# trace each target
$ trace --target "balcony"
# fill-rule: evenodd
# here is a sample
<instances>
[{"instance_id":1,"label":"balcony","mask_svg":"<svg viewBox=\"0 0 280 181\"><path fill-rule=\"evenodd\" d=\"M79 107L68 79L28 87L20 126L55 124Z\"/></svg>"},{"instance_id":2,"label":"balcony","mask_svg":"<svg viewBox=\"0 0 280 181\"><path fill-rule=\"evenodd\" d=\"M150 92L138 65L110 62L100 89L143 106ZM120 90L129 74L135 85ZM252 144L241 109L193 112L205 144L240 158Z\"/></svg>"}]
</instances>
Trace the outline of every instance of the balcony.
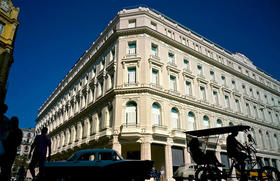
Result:
<instances>
[{"instance_id":1,"label":"balcony","mask_svg":"<svg viewBox=\"0 0 280 181\"><path fill-rule=\"evenodd\" d=\"M129 135L136 135L141 134L142 131L139 124L122 124L121 127L121 131L120 131L122 135L122 136Z\"/></svg>"},{"instance_id":2,"label":"balcony","mask_svg":"<svg viewBox=\"0 0 280 181\"><path fill-rule=\"evenodd\" d=\"M184 130L177 128L179 129L174 129L171 131L171 135L173 138L174 139L181 139L185 140L186 138L186 133L185 135Z\"/></svg>"},{"instance_id":3,"label":"balcony","mask_svg":"<svg viewBox=\"0 0 280 181\"><path fill-rule=\"evenodd\" d=\"M157 136L162 136L167 137L168 135L168 133L167 126L159 125L153 125L152 130L153 128L153 134Z\"/></svg>"}]
</instances>

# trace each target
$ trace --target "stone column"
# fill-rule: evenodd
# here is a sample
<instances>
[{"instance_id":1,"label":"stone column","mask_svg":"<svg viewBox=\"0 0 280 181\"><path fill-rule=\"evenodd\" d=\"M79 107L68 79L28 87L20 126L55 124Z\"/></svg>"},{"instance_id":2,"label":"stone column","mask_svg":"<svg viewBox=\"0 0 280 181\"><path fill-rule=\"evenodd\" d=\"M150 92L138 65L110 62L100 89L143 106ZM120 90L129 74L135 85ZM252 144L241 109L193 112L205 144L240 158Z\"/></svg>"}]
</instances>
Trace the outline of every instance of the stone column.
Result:
<instances>
[{"instance_id":1,"label":"stone column","mask_svg":"<svg viewBox=\"0 0 280 181\"><path fill-rule=\"evenodd\" d=\"M141 160L151 160L151 137L149 136L144 136L143 138L142 136L141 149Z\"/></svg>"},{"instance_id":2,"label":"stone column","mask_svg":"<svg viewBox=\"0 0 280 181\"><path fill-rule=\"evenodd\" d=\"M191 163L191 159L190 154L187 149L187 147L185 147L184 150L184 159L185 165L187 163Z\"/></svg>"},{"instance_id":3,"label":"stone column","mask_svg":"<svg viewBox=\"0 0 280 181\"><path fill-rule=\"evenodd\" d=\"M171 177L173 176L173 171L172 156L171 144L173 140L170 138L167 139L167 144L165 146L165 179L168 181L175 180Z\"/></svg>"},{"instance_id":4,"label":"stone column","mask_svg":"<svg viewBox=\"0 0 280 181\"><path fill-rule=\"evenodd\" d=\"M113 142L112 149L113 149L119 153L121 156L121 144L119 143L118 136L119 135L115 134L113 136Z\"/></svg>"}]
</instances>

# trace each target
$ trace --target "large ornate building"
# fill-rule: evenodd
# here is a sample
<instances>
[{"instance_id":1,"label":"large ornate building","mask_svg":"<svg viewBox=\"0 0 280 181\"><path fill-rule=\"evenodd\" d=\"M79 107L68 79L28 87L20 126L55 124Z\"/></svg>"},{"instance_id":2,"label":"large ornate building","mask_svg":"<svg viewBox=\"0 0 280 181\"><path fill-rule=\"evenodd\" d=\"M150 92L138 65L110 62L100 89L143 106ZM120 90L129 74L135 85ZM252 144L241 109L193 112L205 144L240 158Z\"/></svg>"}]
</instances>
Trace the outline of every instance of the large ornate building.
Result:
<instances>
[{"instance_id":1,"label":"large ornate building","mask_svg":"<svg viewBox=\"0 0 280 181\"><path fill-rule=\"evenodd\" d=\"M23 132L23 136L21 144L18 148L17 153L19 155L28 155L30 151L31 147L31 143L32 144L35 137L35 129L33 128L25 129L27 128L21 128L22 132Z\"/></svg>"},{"instance_id":2,"label":"large ornate building","mask_svg":"<svg viewBox=\"0 0 280 181\"><path fill-rule=\"evenodd\" d=\"M198 129L241 124L252 126L253 135L257 141L258 156L267 164L280 167L280 117L280 83L276 80L259 69L245 56L239 53L232 53L210 41L200 35L153 9L140 7L135 9L121 10L92 45L80 58L39 110L36 128L38 132L44 126L48 126L52 144L52 155L82 145L94 142L93 147L106 148L112 148L120 152L124 158L149 159L154 160L156 169L164 169L167 180L171 180L173 175L173 169L185 162L192 162L186 147L186 136L183 131ZM218 158L225 162L226 158L225 141L221 138L217 153ZM244 142L245 138L244 134L239 134L240 141Z\"/></svg>"},{"instance_id":3,"label":"large ornate building","mask_svg":"<svg viewBox=\"0 0 280 181\"><path fill-rule=\"evenodd\" d=\"M6 86L9 73L10 67L14 60L13 58L13 54L15 35L16 30L19 23L17 19L18 18L19 8L15 8L12 3L11 0L0 0L0 104L4 103L5 99L6 91Z\"/></svg>"}]
</instances>

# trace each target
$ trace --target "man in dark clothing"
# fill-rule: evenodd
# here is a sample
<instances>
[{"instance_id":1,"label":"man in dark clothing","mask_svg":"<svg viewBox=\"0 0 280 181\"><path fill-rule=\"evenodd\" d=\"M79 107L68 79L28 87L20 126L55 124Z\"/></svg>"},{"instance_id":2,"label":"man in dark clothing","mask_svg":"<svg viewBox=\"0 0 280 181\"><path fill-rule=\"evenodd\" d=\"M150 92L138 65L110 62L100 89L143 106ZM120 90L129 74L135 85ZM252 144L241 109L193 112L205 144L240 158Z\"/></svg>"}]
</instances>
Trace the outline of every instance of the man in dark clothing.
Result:
<instances>
[{"instance_id":1,"label":"man in dark clothing","mask_svg":"<svg viewBox=\"0 0 280 181\"><path fill-rule=\"evenodd\" d=\"M237 161L240 168L236 168L240 170L242 177L241 179L244 180L248 180L246 179L245 170L245 161L247 157L249 156L245 153L241 151L246 151L246 149L242 144L237 141L235 137L238 135L238 131L233 131L231 135L228 136L226 142L227 140L227 153L228 157L235 158Z\"/></svg>"},{"instance_id":2,"label":"man in dark clothing","mask_svg":"<svg viewBox=\"0 0 280 181\"><path fill-rule=\"evenodd\" d=\"M18 181L24 181L26 174L25 170L24 165L22 165L19 170L18 173Z\"/></svg>"},{"instance_id":3,"label":"man in dark clothing","mask_svg":"<svg viewBox=\"0 0 280 181\"><path fill-rule=\"evenodd\" d=\"M49 148L48 152L49 154L49 158L47 159L50 159L51 151L51 142L50 138L46 135L48 131L48 130L45 126L41 131L41 135L37 135L32 145L31 144L31 149L29 154L29 158L30 158L33 150L34 148L32 159L29 165L30 172L33 178L34 181L35 179L35 170L34 170L37 163L39 163L39 179L43 178L45 174L45 167L44 165L46 160L47 148Z\"/></svg>"},{"instance_id":4,"label":"man in dark clothing","mask_svg":"<svg viewBox=\"0 0 280 181\"><path fill-rule=\"evenodd\" d=\"M1 173L3 177L3 181L10 181L11 177L11 169L15 159L17 152L17 148L21 143L23 135L22 130L18 128L19 121L17 117L12 117L11 120L11 126L12 126L9 132L7 139L3 141L3 145L5 150L4 159L4 165L2 168L2 172L4 173Z\"/></svg>"}]
</instances>

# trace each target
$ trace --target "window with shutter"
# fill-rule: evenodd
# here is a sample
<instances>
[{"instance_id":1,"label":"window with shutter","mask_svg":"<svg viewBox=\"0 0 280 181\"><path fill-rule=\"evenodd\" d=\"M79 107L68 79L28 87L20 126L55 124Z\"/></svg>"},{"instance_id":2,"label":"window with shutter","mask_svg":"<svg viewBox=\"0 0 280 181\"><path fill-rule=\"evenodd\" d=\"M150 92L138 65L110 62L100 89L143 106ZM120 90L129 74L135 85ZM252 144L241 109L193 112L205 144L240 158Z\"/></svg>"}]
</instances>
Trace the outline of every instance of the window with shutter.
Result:
<instances>
[{"instance_id":1,"label":"window with shutter","mask_svg":"<svg viewBox=\"0 0 280 181\"><path fill-rule=\"evenodd\" d=\"M190 96L191 94L191 82L186 81L186 95Z\"/></svg>"},{"instance_id":2,"label":"window with shutter","mask_svg":"<svg viewBox=\"0 0 280 181\"><path fill-rule=\"evenodd\" d=\"M158 85L158 71L154 69L152 71L152 83Z\"/></svg>"},{"instance_id":3,"label":"window with shutter","mask_svg":"<svg viewBox=\"0 0 280 181\"><path fill-rule=\"evenodd\" d=\"M136 68L135 67L133 68L129 68L128 71L128 83L135 83L136 81Z\"/></svg>"},{"instance_id":4,"label":"window with shutter","mask_svg":"<svg viewBox=\"0 0 280 181\"><path fill-rule=\"evenodd\" d=\"M152 124L155 125L160 125L160 107L156 104L154 103L152 106Z\"/></svg>"},{"instance_id":5,"label":"window with shutter","mask_svg":"<svg viewBox=\"0 0 280 181\"><path fill-rule=\"evenodd\" d=\"M194 114L190 112L189 114L188 112L188 130L190 131L195 129L195 124L194 126L195 123L194 118L195 120Z\"/></svg>"},{"instance_id":6,"label":"window with shutter","mask_svg":"<svg viewBox=\"0 0 280 181\"><path fill-rule=\"evenodd\" d=\"M134 43L129 43L128 47L129 49L128 50L128 54L136 54L136 42L132 42Z\"/></svg>"},{"instance_id":7,"label":"window with shutter","mask_svg":"<svg viewBox=\"0 0 280 181\"><path fill-rule=\"evenodd\" d=\"M170 77L170 90L174 90L172 91L176 90L176 81L175 77L171 76Z\"/></svg>"},{"instance_id":8,"label":"window with shutter","mask_svg":"<svg viewBox=\"0 0 280 181\"><path fill-rule=\"evenodd\" d=\"M157 45L153 44L151 46L151 52L153 56L157 56L158 55L157 51L158 53L158 49Z\"/></svg>"},{"instance_id":9,"label":"window with shutter","mask_svg":"<svg viewBox=\"0 0 280 181\"><path fill-rule=\"evenodd\" d=\"M205 88L204 87L200 87L200 96L201 100L206 100L205 92Z\"/></svg>"},{"instance_id":10,"label":"window with shutter","mask_svg":"<svg viewBox=\"0 0 280 181\"><path fill-rule=\"evenodd\" d=\"M209 118L206 116L204 116L203 119L203 128L205 129L209 128Z\"/></svg>"},{"instance_id":11,"label":"window with shutter","mask_svg":"<svg viewBox=\"0 0 280 181\"><path fill-rule=\"evenodd\" d=\"M126 106L126 124L137 124L137 105L134 103L128 103Z\"/></svg>"},{"instance_id":12,"label":"window with shutter","mask_svg":"<svg viewBox=\"0 0 280 181\"><path fill-rule=\"evenodd\" d=\"M171 128L174 129L178 129L178 117L179 119L178 115L178 111L174 108L172 108L171 113Z\"/></svg>"}]
</instances>

